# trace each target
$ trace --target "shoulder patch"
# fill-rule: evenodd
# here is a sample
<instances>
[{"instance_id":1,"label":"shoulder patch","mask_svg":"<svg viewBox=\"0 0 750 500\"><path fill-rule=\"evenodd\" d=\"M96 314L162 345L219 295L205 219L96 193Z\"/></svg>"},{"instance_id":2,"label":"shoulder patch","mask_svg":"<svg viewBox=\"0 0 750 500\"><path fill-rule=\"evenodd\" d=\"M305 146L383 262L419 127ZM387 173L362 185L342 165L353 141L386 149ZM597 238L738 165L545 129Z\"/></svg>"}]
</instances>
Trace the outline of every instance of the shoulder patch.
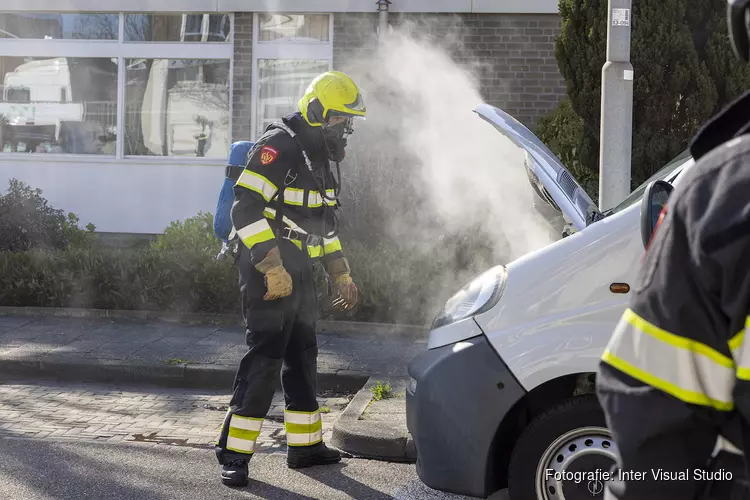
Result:
<instances>
[{"instance_id":1,"label":"shoulder patch","mask_svg":"<svg viewBox=\"0 0 750 500\"><path fill-rule=\"evenodd\" d=\"M260 151L260 163L263 165L267 165L275 161L279 153L277 150L269 146L263 146Z\"/></svg>"}]
</instances>

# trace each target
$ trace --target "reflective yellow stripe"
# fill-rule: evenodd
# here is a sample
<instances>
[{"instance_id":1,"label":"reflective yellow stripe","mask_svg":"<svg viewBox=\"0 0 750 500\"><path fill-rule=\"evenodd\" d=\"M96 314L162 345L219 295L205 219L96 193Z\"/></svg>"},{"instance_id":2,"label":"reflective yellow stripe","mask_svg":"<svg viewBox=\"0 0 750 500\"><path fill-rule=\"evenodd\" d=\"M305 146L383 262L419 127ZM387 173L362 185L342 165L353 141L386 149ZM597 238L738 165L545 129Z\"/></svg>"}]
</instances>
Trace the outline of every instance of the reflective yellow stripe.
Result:
<instances>
[{"instance_id":1,"label":"reflective yellow stripe","mask_svg":"<svg viewBox=\"0 0 750 500\"><path fill-rule=\"evenodd\" d=\"M673 396L682 401L693 404L713 407L718 410L729 411L733 410L734 406L732 401L720 401L712 399L704 394L683 389L674 384L662 379L656 377L632 365L617 357L608 350L606 350L602 357L604 361L626 374L648 385Z\"/></svg>"},{"instance_id":2,"label":"reflective yellow stripe","mask_svg":"<svg viewBox=\"0 0 750 500\"><path fill-rule=\"evenodd\" d=\"M745 328L733 337L729 342L729 346L737 362L737 367L736 374L737 378L746 381L750 381L750 347L744 341L744 336L745 332L750 326L750 315L746 319Z\"/></svg>"},{"instance_id":3,"label":"reflective yellow stripe","mask_svg":"<svg viewBox=\"0 0 750 500\"><path fill-rule=\"evenodd\" d=\"M264 199L267 202L273 197L277 190L276 186L263 176L259 174L246 169L245 169L238 179L237 184L260 194Z\"/></svg>"},{"instance_id":4,"label":"reflective yellow stripe","mask_svg":"<svg viewBox=\"0 0 750 500\"><path fill-rule=\"evenodd\" d=\"M729 410L733 408L732 395L735 379L735 370L733 361L717 351L699 342L680 337L655 326L628 309L618 324L602 359L626 374L688 403L710 406L720 410Z\"/></svg>"},{"instance_id":5,"label":"reflective yellow stripe","mask_svg":"<svg viewBox=\"0 0 750 500\"><path fill-rule=\"evenodd\" d=\"M323 253L323 248L319 245L315 246L308 246L308 253L309 257L313 258L317 258L322 257ZM302 250L302 243L298 240L290 240L298 249Z\"/></svg>"},{"instance_id":6,"label":"reflective yellow stripe","mask_svg":"<svg viewBox=\"0 0 750 500\"><path fill-rule=\"evenodd\" d=\"M327 255L331 254L337 251L341 251L342 247L340 242L337 237L332 239L324 239L324 254Z\"/></svg>"},{"instance_id":7,"label":"reflective yellow stripe","mask_svg":"<svg viewBox=\"0 0 750 500\"><path fill-rule=\"evenodd\" d=\"M622 319L628 322L637 329L649 335L675 347L688 350L707 357L719 364L726 367L733 368L734 364L733 360L710 347L697 341L675 335L652 324L639 316L630 309L626 309Z\"/></svg>"},{"instance_id":8,"label":"reflective yellow stripe","mask_svg":"<svg viewBox=\"0 0 750 500\"><path fill-rule=\"evenodd\" d=\"M263 422L262 418L245 417L238 415L231 415L229 423L229 427L226 446L227 449L238 453L251 454L254 452L254 447L261 430Z\"/></svg>"},{"instance_id":9,"label":"reflective yellow stripe","mask_svg":"<svg viewBox=\"0 0 750 500\"><path fill-rule=\"evenodd\" d=\"M322 422L319 410L308 412L293 411L285 410L284 416L285 420L285 428L287 436L287 444L290 446L307 446L315 444L322 441Z\"/></svg>"},{"instance_id":10,"label":"reflective yellow stripe","mask_svg":"<svg viewBox=\"0 0 750 500\"><path fill-rule=\"evenodd\" d=\"M239 428L230 427L228 435L231 437L235 437L241 439L255 441L259 435L261 431L238 429Z\"/></svg>"},{"instance_id":11,"label":"reflective yellow stripe","mask_svg":"<svg viewBox=\"0 0 750 500\"><path fill-rule=\"evenodd\" d=\"M308 434L313 433L317 431L322 430L322 422L323 421L319 420L315 423L311 424L303 424L285 423L285 428L287 433L302 434Z\"/></svg>"},{"instance_id":12,"label":"reflective yellow stripe","mask_svg":"<svg viewBox=\"0 0 750 500\"><path fill-rule=\"evenodd\" d=\"M246 226L238 230L238 235L247 248L251 248L256 244L274 239L274 234L266 219L262 219Z\"/></svg>"}]
</instances>

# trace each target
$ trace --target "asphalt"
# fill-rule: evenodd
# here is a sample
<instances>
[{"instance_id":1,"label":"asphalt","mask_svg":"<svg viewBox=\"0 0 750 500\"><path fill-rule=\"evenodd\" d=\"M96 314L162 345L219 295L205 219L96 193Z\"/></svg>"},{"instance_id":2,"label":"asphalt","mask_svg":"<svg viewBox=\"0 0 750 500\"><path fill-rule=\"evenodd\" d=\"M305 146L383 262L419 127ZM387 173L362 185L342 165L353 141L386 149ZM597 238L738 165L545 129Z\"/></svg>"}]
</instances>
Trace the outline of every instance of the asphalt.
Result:
<instances>
[{"instance_id":1,"label":"asphalt","mask_svg":"<svg viewBox=\"0 0 750 500\"><path fill-rule=\"evenodd\" d=\"M0 490L4 499L13 500L99 499L114 498L121 500L162 500L184 498L199 500L236 499L307 500L312 499L341 500L346 499L369 500L466 500L470 498L431 490L422 484L416 476L414 465L388 463L345 458L340 464L296 470L286 468L284 453L258 454L250 462L251 483L245 488L233 489L222 486L218 480L219 467L212 451L163 445L94 443L8 438L0 440ZM504 493L498 493L490 499L508 500Z\"/></svg>"},{"instance_id":2,"label":"asphalt","mask_svg":"<svg viewBox=\"0 0 750 500\"><path fill-rule=\"evenodd\" d=\"M89 317L39 317L19 315L0 315L0 373L29 379L44 378L82 382L144 383L164 386L198 388L230 388L239 362L246 351L244 329L239 326L199 324ZM325 333L318 334L318 391L357 391L372 376L405 377L408 362L426 347L426 338L389 334L381 327L374 327L369 332L366 325L337 334L335 324L328 323Z\"/></svg>"}]
</instances>

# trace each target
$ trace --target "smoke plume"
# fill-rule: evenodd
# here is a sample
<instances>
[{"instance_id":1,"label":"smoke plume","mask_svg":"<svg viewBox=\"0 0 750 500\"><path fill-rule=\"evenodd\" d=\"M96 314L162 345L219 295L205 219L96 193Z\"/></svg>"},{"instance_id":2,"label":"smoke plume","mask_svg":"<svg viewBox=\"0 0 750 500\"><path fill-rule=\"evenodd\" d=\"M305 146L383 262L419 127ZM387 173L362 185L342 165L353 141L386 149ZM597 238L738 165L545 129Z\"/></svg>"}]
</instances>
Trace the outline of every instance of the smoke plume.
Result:
<instances>
[{"instance_id":1,"label":"smoke plume","mask_svg":"<svg viewBox=\"0 0 750 500\"><path fill-rule=\"evenodd\" d=\"M492 265L505 263L551 242L555 236L534 207L534 196L523 167L523 152L472 110L483 101L476 76L481 67L459 66L451 56L461 44L455 33L442 33L440 40L419 34L426 31L407 24L384 37L373 50L366 52L343 68L362 88L369 115L365 121L356 123L343 170L345 200L342 219L345 241L366 242L367 251L356 259L359 266L377 267L377 249L398 254L387 259L387 269L371 272L367 279L401 294L398 299L402 307L397 319L415 322L416 311L429 310L428 316L469 279Z\"/></svg>"}]
</instances>

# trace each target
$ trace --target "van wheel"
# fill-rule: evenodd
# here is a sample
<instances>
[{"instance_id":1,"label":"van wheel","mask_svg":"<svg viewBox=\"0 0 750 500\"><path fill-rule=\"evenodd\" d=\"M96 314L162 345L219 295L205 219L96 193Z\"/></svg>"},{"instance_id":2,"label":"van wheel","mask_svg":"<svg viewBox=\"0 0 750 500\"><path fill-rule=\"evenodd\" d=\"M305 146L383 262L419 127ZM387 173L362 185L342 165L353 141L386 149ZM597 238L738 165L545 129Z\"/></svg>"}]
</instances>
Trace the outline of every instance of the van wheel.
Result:
<instances>
[{"instance_id":1,"label":"van wheel","mask_svg":"<svg viewBox=\"0 0 750 500\"><path fill-rule=\"evenodd\" d=\"M508 476L509 497L513 500L590 500L604 497L604 482L601 475L590 477L596 471L608 472L616 461L616 446L606 426L605 417L595 395L585 395L572 398L542 414L533 420L523 432L512 452ZM584 478L575 478L576 473Z\"/></svg>"}]
</instances>

